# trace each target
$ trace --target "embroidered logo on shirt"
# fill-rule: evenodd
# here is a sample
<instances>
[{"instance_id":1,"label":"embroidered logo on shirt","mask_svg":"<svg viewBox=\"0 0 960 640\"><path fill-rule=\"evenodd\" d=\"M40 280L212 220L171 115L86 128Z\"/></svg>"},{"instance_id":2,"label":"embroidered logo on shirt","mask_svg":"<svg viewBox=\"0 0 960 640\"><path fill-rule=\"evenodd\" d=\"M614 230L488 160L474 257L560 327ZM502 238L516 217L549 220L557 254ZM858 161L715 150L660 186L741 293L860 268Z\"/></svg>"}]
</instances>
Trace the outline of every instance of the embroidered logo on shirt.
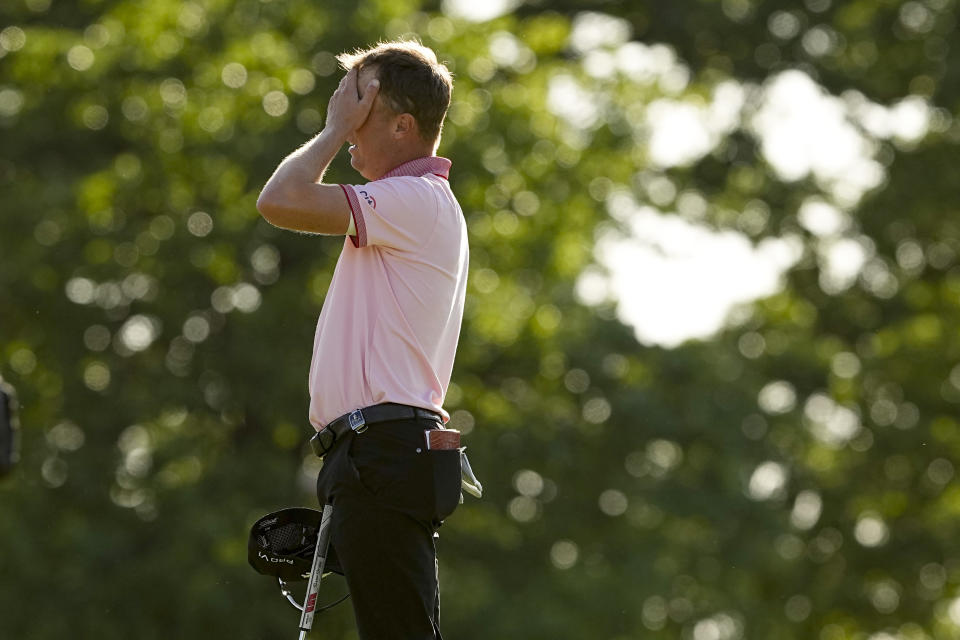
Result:
<instances>
[{"instance_id":1,"label":"embroidered logo on shirt","mask_svg":"<svg viewBox=\"0 0 960 640\"><path fill-rule=\"evenodd\" d=\"M370 206L376 209L376 201L374 197L369 194L364 190L359 190L359 192L364 198Z\"/></svg>"}]
</instances>

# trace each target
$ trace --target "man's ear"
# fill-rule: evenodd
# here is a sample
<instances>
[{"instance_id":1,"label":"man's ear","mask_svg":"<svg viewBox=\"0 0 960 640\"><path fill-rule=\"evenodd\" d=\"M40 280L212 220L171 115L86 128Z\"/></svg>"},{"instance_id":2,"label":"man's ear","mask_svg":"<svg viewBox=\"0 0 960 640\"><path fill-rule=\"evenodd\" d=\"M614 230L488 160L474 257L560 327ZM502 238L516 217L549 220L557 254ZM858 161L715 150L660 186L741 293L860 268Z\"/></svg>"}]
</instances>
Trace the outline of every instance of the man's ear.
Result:
<instances>
[{"instance_id":1,"label":"man's ear","mask_svg":"<svg viewBox=\"0 0 960 640\"><path fill-rule=\"evenodd\" d=\"M395 119L395 126L393 134L395 138L399 139L413 135L419 135L419 132L416 120L410 113L402 113Z\"/></svg>"}]
</instances>

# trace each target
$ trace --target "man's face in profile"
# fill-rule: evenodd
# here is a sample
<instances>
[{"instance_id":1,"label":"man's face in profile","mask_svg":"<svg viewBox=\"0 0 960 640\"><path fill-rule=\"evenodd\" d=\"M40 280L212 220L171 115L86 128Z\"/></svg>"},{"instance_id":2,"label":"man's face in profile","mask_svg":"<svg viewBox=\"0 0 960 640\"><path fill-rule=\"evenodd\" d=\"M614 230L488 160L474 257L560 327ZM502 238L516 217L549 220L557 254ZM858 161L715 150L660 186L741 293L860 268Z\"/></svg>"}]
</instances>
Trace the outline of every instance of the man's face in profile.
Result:
<instances>
[{"instance_id":1,"label":"man's face in profile","mask_svg":"<svg viewBox=\"0 0 960 640\"><path fill-rule=\"evenodd\" d=\"M385 152L392 142L395 115L378 94L369 115L365 122L357 129L348 135L347 140L350 144L351 165L367 180L375 180L394 167L383 165L390 164ZM362 67L357 77L357 93L359 101L370 81L377 77L377 68L373 66Z\"/></svg>"}]
</instances>

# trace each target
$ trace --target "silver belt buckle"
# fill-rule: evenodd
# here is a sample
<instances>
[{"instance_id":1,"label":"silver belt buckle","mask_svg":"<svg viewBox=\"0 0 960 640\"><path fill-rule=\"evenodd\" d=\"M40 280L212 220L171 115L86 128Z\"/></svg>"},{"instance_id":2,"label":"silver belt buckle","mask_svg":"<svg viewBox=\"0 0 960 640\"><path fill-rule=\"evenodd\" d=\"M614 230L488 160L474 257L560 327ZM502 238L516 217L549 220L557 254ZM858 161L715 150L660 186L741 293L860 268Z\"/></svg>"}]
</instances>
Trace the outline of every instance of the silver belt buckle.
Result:
<instances>
[{"instance_id":1,"label":"silver belt buckle","mask_svg":"<svg viewBox=\"0 0 960 640\"><path fill-rule=\"evenodd\" d=\"M349 414L348 421L350 427L355 433L360 434L367 430L367 426L364 417L360 409L356 409Z\"/></svg>"}]
</instances>

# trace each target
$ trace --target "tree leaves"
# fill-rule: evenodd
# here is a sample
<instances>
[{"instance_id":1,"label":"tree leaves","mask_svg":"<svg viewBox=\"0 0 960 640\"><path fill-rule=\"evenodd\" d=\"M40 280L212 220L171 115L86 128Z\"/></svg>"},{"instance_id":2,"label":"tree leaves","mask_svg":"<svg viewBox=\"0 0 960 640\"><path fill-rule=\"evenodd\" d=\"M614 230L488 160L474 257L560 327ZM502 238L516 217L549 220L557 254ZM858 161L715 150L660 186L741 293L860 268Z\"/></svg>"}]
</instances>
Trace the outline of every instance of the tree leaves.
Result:
<instances>
[{"instance_id":1,"label":"tree leaves","mask_svg":"<svg viewBox=\"0 0 960 640\"><path fill-rule=\"evenodd\" d=\"M467 502L443 527L440 539L445 631L454 637L675 638L951 637L960 618L952 598L956 569L954 472L960 458L956 433L960 229L951 214L956 188L953 53L946 43L956 18L950 3L688 3L681 5L527 4L488 23L471 24L414 3L373 3L360 7L251 1L52 4L33 0L0 9L0 182L4 194L0 246L0 372L17 387L22 407L23 460L0 488L3 541L0 612L12 637L85 636L191 637L210 633L255 638L289 632L293 616L242 561L246 526L279 503L312 505L316 465L306 449L306 377L312 333L341 241L279 232L258 218L254 198L276 163L321 127L326 102L338 78L333 54L385 37L416 34L455 70L456 86L440 152L454 160L451 181L468 221L472 256L466 315L448 407L487 489L483 502ZM599 286L610 268L595 251L618 233L657 251L678 247L650 232L639 235L635 207L646 207L646 219L741 234L745 246L780 240L802 246L775 295L733 311L715 335L670 349L637 342L624 307L584 285L584 272ZM830 136L797 135L805 121L782 119L800 94L814 97L805 110L831 114ZM792 174L777 162L811 141L856 140ZM324 637L350 637L350 611L342 607L323 618ZM632 273L624 281L674 283L665 269ZM338 159L327 178L350 183L357 177ZM785 157L771 152L769 131L786 135ZM865 163L835 164L856 146ZM778 102L773 87L801 88ZM674 285L667 302L690 294Z\"/></svg>"}]
</instances>

